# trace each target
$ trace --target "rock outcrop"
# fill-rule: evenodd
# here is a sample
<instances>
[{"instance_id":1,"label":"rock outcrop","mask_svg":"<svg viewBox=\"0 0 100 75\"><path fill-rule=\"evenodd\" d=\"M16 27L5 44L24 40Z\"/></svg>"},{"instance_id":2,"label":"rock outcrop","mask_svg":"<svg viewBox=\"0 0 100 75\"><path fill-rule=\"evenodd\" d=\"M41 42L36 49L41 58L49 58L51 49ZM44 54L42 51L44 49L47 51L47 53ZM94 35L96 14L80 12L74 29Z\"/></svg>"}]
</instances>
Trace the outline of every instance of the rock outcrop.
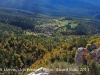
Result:
<instances>
[{"instance_id":1,"label":"rock outcrop","mask_svg":"<svg viewBox=\"0 0 100 75\"><path fill-rule=\"evenodd\" d=\"M37 69L35 72L31 72L30 74L27 75L49 75L49 69L41 67L42 68Z\"/></svg>"},{"instance_id":2,"label":"rock outcrop","mask_svg":"<svg viewBox=\"0 0 100 75\"><path fill-rule=\"evenodd\" d=\"M95 49L90 52L85 48L83 47L81 47L77 49L75 57L75 62L76 66L78 66L82 64L86 61L86 62L90 62L91 60L95 60L96 62L100 64L100 47L96 49Z\"/></svg>"},{"instance_id":3,"label":"rock outcrop","mask_svg":"<svg viewBox=\"0 0 100 75\"><path fill-rule=\"evenodd\" d=\"M94 57L94 60L98 63L100 64L100 48L96 49L90 53L92 54L91 55L95 56Z\"/></svg>"},{"instance_id":4,"label":"rock outcrop","mask_svg":"<svg viewBox=\"0 0 100 75\"><path fill-rule=\"evenodd\" d=\"M41 67L42 68L37 69L35 72L31 72L31 73L27 75L76 75L74 73L67 71L56 71L54 70L50 71L50 69Z\"/></svg>"},{"instance_id":5,"label":"rock outcrop","mask_svg":"<svg viewBox=\"0 0 100 75\"><path fill-rule=\"evenodd\" d=\"M84 64L84 59L83 55L86 53L88 53L88 50L86 48L82 47L81 47L77 49L75 57L75 62L76 66L81 65L83 62Z\"/></svg>"}]
</instances>

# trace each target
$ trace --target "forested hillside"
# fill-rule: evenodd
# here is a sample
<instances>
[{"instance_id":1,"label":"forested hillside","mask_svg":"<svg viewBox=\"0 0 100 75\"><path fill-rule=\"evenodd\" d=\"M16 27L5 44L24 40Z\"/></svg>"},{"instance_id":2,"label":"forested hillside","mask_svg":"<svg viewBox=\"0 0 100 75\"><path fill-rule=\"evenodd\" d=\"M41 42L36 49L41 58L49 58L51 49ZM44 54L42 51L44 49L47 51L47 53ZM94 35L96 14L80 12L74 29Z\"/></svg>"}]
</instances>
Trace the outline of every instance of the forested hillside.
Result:
<instances>
[{"instance_id":1,"label":"forested hillside","mask_svg":"<svg viewBox=\"0 0 100 75\"><path fill-rule=\"evenodd\" d=\"M9 25L8 26L10 25L15 26L20 28L26 32L26 31L30 31L30 33L36 32L34 33L40 33L44 35L53 35L57 33L60 33L64 35L83 35L92 34L96 34L100 32L99 27L100 29L100 24L99 19L97 20L95 20L95 17L91 19L90 18L86 19L88 18L80 18L82 19L75 17L68 16L62 17L52 17L39 14L34 13L27 11L14 9L6 8L0 8L0 22L5 25Z\"/></svg>"},{"instance_id":2,"label":"forested hillside","mask_svg":"<svg viewBox=\"0 0 100 75\"><path fill-rule=\"evenodd\" d=\"M50 63L51 64L52 64L56 62L62 62L62 61L66 63L74 64L74 59L76 51L78 47L86 47L86 44L91 44L89 43L94 42L98 47L100 44L100 37L99 35L87 36L89 35L85 36L76 36L72 35L68 36L60 36L50 37L42 36L26 35L13 35L15 34L7 35L2 35L2 33L0 33L0 54L1 52L0 57L1 55L0 60L0 67L3 68L12 68L17 69L30 67L31 68L36 69L40 67L48 67ZM13 71L15 72L5 72L7 71L3 72L5 75L8 74L16 74L17 72ZM57 66L56 65L51 68L57 68Z\"/></svg>"}]
</instances>

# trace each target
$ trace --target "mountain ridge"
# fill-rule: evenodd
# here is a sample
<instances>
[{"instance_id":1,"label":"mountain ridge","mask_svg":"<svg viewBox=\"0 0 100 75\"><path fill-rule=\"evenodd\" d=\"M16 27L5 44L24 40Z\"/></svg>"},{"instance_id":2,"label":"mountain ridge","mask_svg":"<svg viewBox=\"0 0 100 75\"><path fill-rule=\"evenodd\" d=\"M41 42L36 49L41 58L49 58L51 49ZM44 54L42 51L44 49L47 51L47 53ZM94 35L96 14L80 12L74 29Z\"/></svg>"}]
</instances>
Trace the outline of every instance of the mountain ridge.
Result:
<instances>
[{"instance_id":1,"label":"mountain ridge","mask_svg":"<svg viewBox=\"0 0 100 75\"><path fill-rule=\"evenodd\" d=\"M84 1L92 3L100 6L100 0L94 0L96 1L92 0L82 0Z\"/></svg>"},{"instance_id":2,"label":"mountain ridge","mask_svg":"<svg viewBox=\"0 0 100 75\"><path fill-rule=\"evenodd\" d=\"M99 11L100 11L100 6L96 5L94 5L94 4L79 0L80 1L74 0L66 0L68 1L64 0L41 0L43 1L39 0L29 0L31 1L23 0L25 1L21 0L16 0L18 1L14 0L13 1L11 0L6 0L6 2L2 0L1 0L0 5L0 7L4 7L13 8L21 9L30 11L43 14L52 15L62 16L63 14L63 16L68 15L79 15L84 16L84 15L86 16L91 15L90 12ZM93 13L92 15L94 15Z\"/></svg>"}]
</instances>

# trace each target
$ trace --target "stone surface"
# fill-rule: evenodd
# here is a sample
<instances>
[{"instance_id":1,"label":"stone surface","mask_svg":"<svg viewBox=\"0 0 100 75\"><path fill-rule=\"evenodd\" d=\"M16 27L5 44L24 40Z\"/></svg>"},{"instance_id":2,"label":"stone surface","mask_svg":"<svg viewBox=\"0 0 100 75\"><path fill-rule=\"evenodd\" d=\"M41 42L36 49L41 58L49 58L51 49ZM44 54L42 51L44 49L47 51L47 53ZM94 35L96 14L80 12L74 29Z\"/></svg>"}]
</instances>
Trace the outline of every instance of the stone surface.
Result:
<instances>
[{"instance_id":1,"label":"stone surface","mask_svg":"<svg viewBox=\"0 0 100 75\"><path fill-rule=\"evenodd\" d=\"M81 47L77 49L75 57L75 62L76 66L78 66L82 64L83 62L83 55L86 50L85 49L87 48Z\"/></svg>"},{"instance_id":2,"label":"stone surface","mask_svg":"<svg viewBox=\"0 0 100 75\"><path fill-rule=\"evenodd\" d=\"M82 47L81 47L77 49L75 57L75 62L76 66L78 66L84 63L84 59L88 60L86 61L89 62L92 60L96 60L95 61L100 64L100 47L91 51L92 52L88 52L88 50L86 48ZM86 57L85 55L86 53L87 55ZM85 58L83 57L85 56ZM89 58L86 58L87 57Z\"/></svg>"}]
</instances>

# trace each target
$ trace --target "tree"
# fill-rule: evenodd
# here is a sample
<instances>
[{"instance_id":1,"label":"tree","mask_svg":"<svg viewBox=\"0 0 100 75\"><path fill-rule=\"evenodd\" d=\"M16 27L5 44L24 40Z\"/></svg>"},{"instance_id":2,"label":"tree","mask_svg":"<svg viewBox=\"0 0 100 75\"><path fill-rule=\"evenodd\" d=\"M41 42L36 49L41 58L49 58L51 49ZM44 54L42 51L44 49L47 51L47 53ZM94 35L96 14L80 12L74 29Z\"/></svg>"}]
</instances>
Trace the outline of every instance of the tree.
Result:
<instances>
[{"instance_id":1,"label":"tree","mask_svg":"<svg viewBox=\"0 0 100 75\"><path fill-rule=\"evenodd\" d=\"M89 71L89 75L99 75L100 73L100 64L97 63L93 60L92 60L88 63Z\"/></svg>"}]
</instances>

